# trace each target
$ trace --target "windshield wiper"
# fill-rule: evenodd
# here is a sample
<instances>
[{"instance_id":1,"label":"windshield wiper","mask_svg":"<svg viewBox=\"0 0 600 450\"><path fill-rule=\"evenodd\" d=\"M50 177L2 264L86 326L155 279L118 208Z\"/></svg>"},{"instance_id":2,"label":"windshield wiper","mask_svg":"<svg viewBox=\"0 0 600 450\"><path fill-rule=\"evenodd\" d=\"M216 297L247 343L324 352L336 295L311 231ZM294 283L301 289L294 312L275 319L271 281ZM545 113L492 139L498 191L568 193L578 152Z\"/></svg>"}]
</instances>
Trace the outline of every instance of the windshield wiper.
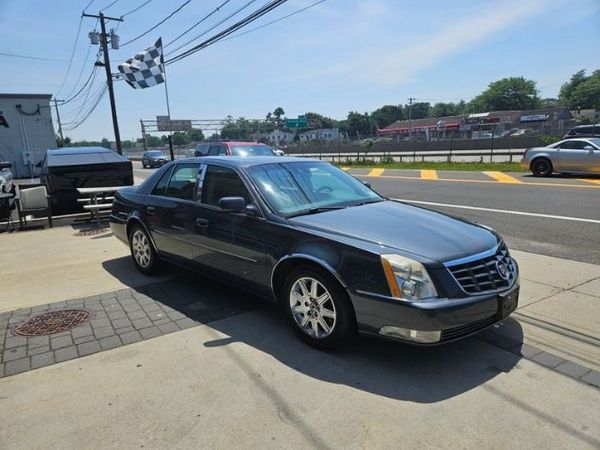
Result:
<instances>
[{"instance_id":1,"label":"windshield wiper","mask_svg":"<svg viewBox=\"0 0 600 450\"><path fill-rule=\"evenodd\" d=\"M384 201L383 199L373 199L369 200L365 200L354 203L353 207L354 206L359 206L367 204L376 203Z\"/></svg>"},{"instance_id":2,"label":"windshield wiper","mask_svg":"<svg viewBox=\"0 0 600 450\"><path fill-rule=\"evenodd\" d=\"M347 206L325 206L323 207L316 207L304 210L289 215L285 218L291 218L304 215L307 215L319 213L333 210L337 210L347 208Z\"/></svg>"}]
</instances>

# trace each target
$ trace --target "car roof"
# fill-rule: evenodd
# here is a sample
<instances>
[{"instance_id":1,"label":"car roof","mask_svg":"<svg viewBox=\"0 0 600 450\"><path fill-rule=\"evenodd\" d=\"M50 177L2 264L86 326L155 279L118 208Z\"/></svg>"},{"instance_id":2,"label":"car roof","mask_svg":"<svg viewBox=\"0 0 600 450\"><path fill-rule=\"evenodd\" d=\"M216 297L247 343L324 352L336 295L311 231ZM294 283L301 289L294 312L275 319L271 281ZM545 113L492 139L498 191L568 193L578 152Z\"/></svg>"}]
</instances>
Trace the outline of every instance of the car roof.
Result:
<instances>
[{"instance_id":1,"label":"car roof","mask_svg":"<svg viewBox=\"0 0 600 450\"><path fill-rule=\"evenodd\" d=\"M266 164L284 163L301 162L305 162L309 161L313 162L321 160L300 157L280 156L207 156L203 157L193 157L176 160L178 163L195 162L209 163L211 162L234 167L248 167Z\"/></svg>"}]
</instances>

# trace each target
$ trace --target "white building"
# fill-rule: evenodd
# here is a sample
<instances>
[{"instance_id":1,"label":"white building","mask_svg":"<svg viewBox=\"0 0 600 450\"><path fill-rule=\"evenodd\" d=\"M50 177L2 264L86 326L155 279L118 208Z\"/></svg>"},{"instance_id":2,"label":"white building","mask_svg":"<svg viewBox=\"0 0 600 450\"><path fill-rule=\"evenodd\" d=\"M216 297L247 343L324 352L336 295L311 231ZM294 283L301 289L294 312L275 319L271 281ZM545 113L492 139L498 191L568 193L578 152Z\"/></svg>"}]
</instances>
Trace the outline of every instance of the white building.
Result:
<instances>
[{"instance_id":1,"label":"white building","mask_svg":"<svg viewBox=\"0 0 600 450\"><path fill-rule=\"evenodd\" d=\"M34 166L44 158L47 149L56 147L56 143L50 108L51 94L0 94L0 161L7 161L12 163L12 172L15 178L26 178L34 175Z\"/></svg>"},{"instance_id":2,"label":"white building","mask_svg":"<svg viewBox=\"0 0 600 450\"><path fill-rule=\"evenodd\" d=\"M256 140L264 140L271 144L276 145L286 144L293 142L296 133L281 131L283 130L275 130L269 133L264 133L254 134L253 137Z\"/></svg>"},{"instance_id":3,"label":"white building","mask_svg":"<svg viewBox=\"0 0 600 450\"><path fill-rule=\"evenodd\" d=\"M318 140L319 141L325 141L327 142L336 141L340 139L339 129L336 128L332 129L320 129L310 130L303 132L299 134L300 141L305 142Z\"/></svg>"}]
</instances>

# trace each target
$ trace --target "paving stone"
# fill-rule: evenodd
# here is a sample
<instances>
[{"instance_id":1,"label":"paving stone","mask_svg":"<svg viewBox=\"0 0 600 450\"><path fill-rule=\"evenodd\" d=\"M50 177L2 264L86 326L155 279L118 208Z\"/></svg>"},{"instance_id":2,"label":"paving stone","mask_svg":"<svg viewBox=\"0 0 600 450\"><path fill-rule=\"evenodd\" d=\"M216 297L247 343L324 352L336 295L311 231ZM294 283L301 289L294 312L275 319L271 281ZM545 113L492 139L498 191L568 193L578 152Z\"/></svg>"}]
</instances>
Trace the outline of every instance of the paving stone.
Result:
<instances>
[{"instance_id":1,"label":"paving stone","mask_svg":"<svg viewBox=\"0 0 600 450\"><path fill-rule=\"evenodd\" d=\"M5 365L2 363L0 363L0 378L4 377L4 373L5 369L4 370Z\"/></svg>"},{"instance_id":2,"label":"paving stone","mask_svg":"<svg viewBox=\"0 0 600 450\"><path fill-rule=\"evenodd\" d=\"M161 336L162 334L158 327L155 326L151 326L153 327L145 328L140 330L140 333L144 340L145 339L149 339L154 337Z\"/></svg>"},{"instance_id":3,"label":"paving stone","mask_svg":"<svg viewBox=\"0 0 600 450\"><path fill-rule=\"evenodd\" d=\"M110 327L111 325L110 321L107 319L102 318L104 319L95 319L90 322L91 326L93 329L106 327Z\"/></svg>"},{"instance_id":4,"label":"paving stone","mask_svg":"<svg viewBox=\"0 0 600 450\"><path fill-rule=\"evenodd\" d=\"M142 319L134 320L132 323L133 327L138 330L144 328L150 327L154 324L147 318L140 318Z\"/></svg>"},{"instance_id":5,"label":"paving stone","mask_svg":"<svg viewBox=\"0 0 600 450\"><path fill-rule=\"evenodd\" d=\"M65 336L53 337L50 339L50 343L52 350L56 350L73 345L73 343L71 335L67 335Z\"/></svg>"},{"instance_id":6,"label":"paving stone","mask_svg":"<svg viewBox=\"0 0 600 450\"><path fill-rule=\"evenodd\" d=\"M60 349L55 351L54 354L55 360L57 363L60 362L76 358L78 356L77 354L77 350L75 346L71 346L69 347L62 348Z\"/></svg>"},{"instance_id":7,"label":"paving stone","mask_svg":"<svg viewBox=\"0 0 600 450\"><path fill-rule=\"evenodd\" d=\"M33 349L37 347L42 347L49 346L50 339L49 336L35 336L27 338L27 342L28 348L29 350Z\"/></svg>"},{"instance_id":8,"label":"paving stone","mask_svg":"<svg viewBox=\"0 0 600 450\"><path fill-rule=\"evenodd\" d=\"M136 330L135 329L133 326L129 326L127 327L121 328L116 330L117 334L122 335L120 334L128 333Z\"/></svg>"},{"instance_id":9,"label":"paving stone","mask_svg":"<svg viewBox=\"0 0 600 450\"><path fill-rule=\"evenodd\" d=\"M141 310L137 310L132 312L127 313L127 317L131 320L136 320L149 317L148 316L148 315L145 311Z\"/></svg>"},{"instance_id":10,"label":"paving stone","mask_svg":"<svg viewBox=\"0 0 600 450\"><path fill-rule=\"evenodd\" d=\"M600 372L593 370L581 377L580 380L597 387L600 388Z\"/></svg>"},{"instance_id":11,"label":"paving stone","mask_svg":"<svg viewBox=\"0 0 600 450\"><path fill-rule=\"evenodd\" d=\"M30 362L30 358L27 357L7 362L4 365L4 369L5 373L4 376L7 376L16 374L30 370L31 367Z\"/></svg>"},{"instance_id":12,"label":"paving stone","mask_svg":"<svg viewBox=\"0 0 600 450\"><path fill-rule=\"evenodd\" d=\"M110 311L110 309L107 313L108 318L113 321L117 319L127 318L127 316L126 314L123 310L119 309L120 310Z\"/></svg>"},{"instance_id":13,"label":"paving stone","mask_svg":"<svg viewBox=\"0 0 600 450\"><path fill-rule=\"evenodd\" d=\"M115 329L122 328L129 326L133 325L132 324L130 320L126 318L119 318L121 319L116 319L112 320L112 325Z\"/></svg>"},{"instance_id":14,"label":"paving stone","mask_svg":"<svg viewBox=\"0 0 600 450\"><path fill-rule=\"evenodd\" d=\"M5 349L8 349L23 346L27 344L27 338L23 336L16 336L8 335L5 340Z\"/></svg>"},{"instance_id":15,"label":"paving stone","mask_svg":"<svg viewBox=\"0 0 600 450\"><path fill-rule=\"evenodd\" d=\"M170 319L175 321L186 318L187 316L178 311L171 311L167 312L167 315Z\"/></svg>"},{"instance_id":16,"label":"paving stone","mask_svg":"<svg viewBox=\"0 0 600 450\"><path fill-rule=\"evenodd\" d=\"M570 377L579 378L591 370L590 369L573 362L569 361L564 361L566 362L560 364L553 369Z\"/></svg>"},{"instance_id":17,"label":"paving stone","mask_svg":"<svg viewBox=\"0 0 600 450\"><path fill-rule=\"evenodd\" d=\"M162 324L158 326L158 327L164 335L165 334L173 332L178 331L180 330L176 323L174 322L170 322L168 323Z\"/></svg>"},{"instance_id":18,"label":"paving stone","mask_svg":"<svg viewBox=\"0 0 600 450\"><path fill-rule=\"evenodd\" d=\"M532 357L531 360L532 360L546 367L550 368L554 368L565 361L564 359L550 353L544 351Z\"/></svg>"},{"instance_id":19,"label":"paving stone","mask_svg":"<svg viewBox=\"0 0 600 450\"><path fill-rule=\"evenodd\" d=\"M31 357L31 368L34 369L53 364L55 361L53 352L47 352L42 354L36 355Z\"/></svg>"},{"instance_id":20,"label":"paving stone","mask_svg":"<svg viewBox=\"0 0 600 450\"><path fill-rule=\"evenodd\" d=\"M124 344L129 344L137 342L141 340L142 338L139 332L137 331L130 331L132 332L125 333L120 335L121 339Z\"/></svg>"},{"instance_id":21,"label":"paving stone","mask_svg":"<svg viewBox=\"0 0 600 450\"><path fill-rule=\"evenodd\" d=\"M104 310L93 313L95 314L93 318L93 320L109 320L107 313Z\"/></svg>"},{"instance_id":22,"label":"paving stone","mask_svg":"<svg viewBox=\"0 0 600 450\"><path fill-rule=\"evenodd\" d=\"M75 345L78 345L83 343L93 341L97 339L93 336L95 335L86 335L88 336L84 336L77 338L76 337L73 341Z\"/></svg>"},{"instance_id":23,"label":"paving stone","mask_svg":"<svg viewBox=\"0 0 600 450\"><path fill-rule=\"evenodd\" d=\"M80 356L83 356L95 353L101 350L100 344L96 341L92 341L88 342L77 345L77 350Z\"/></svg>"},{"instance_id":24,"label":"paving stone","mask_svg":"<svg viewBox=\"0 0 600 450\"><path fill-rule=\"evenodd\" d=\"M543 351L542 350L527 344L522 344L522 345L518 353L519 354L523 357L529 359L530 359L539 354Z\"/></svg>"},{"instance_id":25,"label":"paving stone","mask_svg":"<svg viewBox=\"0 0 600 450\"><path fill-rule=\"evenodd\" d=\"M110 327L95 328L94 330L94 334L97 339L100 339L106 337L111 336L115 334L115 332L112 327L108 326Z\"/></svg>"},{"instance_id":26,"label":"paving stone","mask_svg":"<svg viewBox=\"0 0 600 450\"><path fill-rule=\"evenodd\" d=\"M27 348L24 346L20 347L18 347L5 350L3 354L3 362L6 362L23 358L27 356Z\"/></svg>"},{"instance_id":27,"label":"paving stone","mask_svg":"<svg viewBox=\"0 0 600 450\"><path fill-rule=\"evenodd\" d=\"M75 339L83 337L92 335L93 333L91 326L86 324L75 328L71 330L72 337Z\"/></svg>"},{"instance_id":28,"label":"paving stone","mask_svg":"<svg viewBox=\"0 0 600 450\"><path fill-rule=\"evenodd\" d=\"M31 313L35 313L48 311L49 309L49 305L47 304L43 304L45 305L39 305L31 308Z\"/></svg>"},{"instance_id":29,"label":"paving stone","mask_svg":"<svg viewBox=\"0 0 600 450\"><path fill-rule=\"evenodd\" d=\"M192 319L188 317L184 318L176 321L176 323L181 330L193 327L197 325L198 325L198 323Z\"/></svg>"},{"instance_id":30,"label":"paving stone","mask_svg":"<svg viewBox=\"0 0 600 450\"><path fill-rule=\"evenodd\" d=\"M118 347L122 345L122 343L119 337L120 336L115 335L103 338L98 341L102 350L106 350Z\"/></svg>"},{"instance_id":31,"label":"paving stone","mask_svg":"<svg viewBox=\"0 0 600 450\"><path fill-rule=\"evenodd\" d=\"M157 326L162 325L168 323L172 322L170 321L172 320L167 317L157 320L153 320L153 324Z\"/></svg>"},{"instance_id":32,"label":"paving stone","mask_svg":"<svg viewBox=\"0 0 600 450\"><path fill-rule=\"evenodd\" d=\"M47 346L41 346L29 349L28 348L27 354L28 356L32 356L44 353L51 351L50 349L50 345L45 345Z\"/></svg>"},{"instance_id":33,"label":"paving stone","mask_svg":"<svg viewBox=\"0 0 600 450\"><path fill-rule=\"evenodd\" d=\"M130 303L126 304L121 303L123 310L129 313L142 310L141 309L141 308L137 303L129 304Z\"/></svg>"}]
</instances>

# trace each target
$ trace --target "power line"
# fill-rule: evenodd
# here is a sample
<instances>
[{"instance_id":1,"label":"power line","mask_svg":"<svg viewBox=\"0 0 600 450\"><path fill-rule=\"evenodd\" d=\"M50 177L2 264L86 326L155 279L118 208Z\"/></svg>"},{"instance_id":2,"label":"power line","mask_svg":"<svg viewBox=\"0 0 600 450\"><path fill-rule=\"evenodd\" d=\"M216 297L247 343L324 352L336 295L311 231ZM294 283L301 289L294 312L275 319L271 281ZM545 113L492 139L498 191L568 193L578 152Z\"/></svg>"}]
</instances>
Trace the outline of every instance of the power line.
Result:
<instances>
[{"instance_id":1,"label":"power line","mask_svg":"<svg viewBox=\"0 0 600 450\"><path fill-rule=\"evenodd\" d=\"M95 0L90 0L90 1L87 5L83 10L84 14L85 12L91 5Z\"/></svg>"},{"instance_id":2,"label":"power line","mask_svg":"<svg viewBox=\"0 0 600 450\"><path fill-rule=\"evenodd\" d=\"M176 9L163 19L155 25L143 33L132 39L120 45L123 47L137 40L146 35L168 20L170 18L177 13L184 7L191 2L191 0L187 0Z\"/></svg>"},{"instance_id":3,"label":"power line","mask_svg":"<svg viewBox=\"0 0 600 450\"><path fill-rule=\"evenodd\" d=\"M172 54L201 37L207 34L231 18L256 1L257 0L250 0L232 13L202 33L198 35L166 54L167 57ZM165 47L166 47L176 40L172 40L174 41L169 42Z\"/></svg>"},{"instance_id":4,"label":"power line","mask_svg":"<svg viewBox=\"0 0 600 450\"><path fill-rule=\"evenodd\" d=\"M256 20L286 2L288 0L273 0L236 23L205 41L178 55L165 62L165 64L170 64L185 58L200 50L209 46Z\"/></svg>"},{"instance_id":5,"label":"power line","mask_svg":"<svg viewBox=\"0 0 600 450\"><path fill-rule=\"evenodd\" d=\"M79 22L76 36L75 40L67 68L65 75L61 84L57 92L58 96L62 90L63 89L70 71L77 46L82 26L83 18L83 16L81 16Z\"/></svg>"},{"instance_id":6,"label":"power line","mask_svg":"<svg viewBox=\"0 0 600 450\"><path fill-rule=\"evenodd\" d=\"M81 93L90 82L93 82L94 77L95 78L97 66L94 66L91 73L86 81L81 87L78 92L71 96L61 102L61 106L69 103L75 100Z\"/></svg>"},{"instance_id":7,"label":"power line","mask_svg":"<svg viewBox=\"0 0 600 450\"><path fill-rule=\"evenodd\" d=\"M68 59L50 58L31 55L27 55L19 54L12 53L0 52L0 56L4 56L18 58L36 60L44 61L63 62L69 61Z\"/></svg>"},{"instance_id":8,"label":"power line","mask_svg":"<svg viewBox=\"0 0 600 450\"><path fill-rule=\"evenodd\" d=\"M100 10L100 12L101 12L109 8L115 4L119 1L121 0L115 0L108 5Z\"/></svg>"},{"instance_id":9,"label":"power line","mask_svg":"<svg viewBox=\"0 0 600 450\"><path fill-rule=\"evenodd\" d=\"M300 13L311 8L316 6L321 3L325 2L327 0L319 0L305 7L299 9L279 18L256 27L221 40L222 41L226 41L237 38L257 30L264 28L268 26L284 20L292 16Z\"/></svg>"},{"instance_id":10,"label":"power line","mask_svg":"<svg viewBox=\"0 0 600 450\"><path fill-rule=\"evenodd\" d=\"M146 0L146 1L137 7L129 11L121 16L123 18L133 13L134 13L145 6L153 0Z\"/></svg>"},{"instance_id":11,"label":"power line","mask_svg":"<svg viewBox=\"0 0 600 450\"><path fill-rule=\"evenodd\" d=\"M70 131L71 131L77 128L85 122L97 107L104 96L108 90L108 87L104 84L103 88L97 98L93 105L86 113L84 117L77 123L73 126L65 128L65 130Z\"/></svg>"},{"instance_id":12,"label":"power line","mask_svg":"<svg viewBox=\"0 0 600 450\"><path fill-rule=\"evenodd\" d=\"M182 37L186 34L209 18L217 12L224 6L232 0L226 0L214 9L213 11L206 15L190 27L185 31L164 45L165 48Z\"/></svg>"}]
</instances>

